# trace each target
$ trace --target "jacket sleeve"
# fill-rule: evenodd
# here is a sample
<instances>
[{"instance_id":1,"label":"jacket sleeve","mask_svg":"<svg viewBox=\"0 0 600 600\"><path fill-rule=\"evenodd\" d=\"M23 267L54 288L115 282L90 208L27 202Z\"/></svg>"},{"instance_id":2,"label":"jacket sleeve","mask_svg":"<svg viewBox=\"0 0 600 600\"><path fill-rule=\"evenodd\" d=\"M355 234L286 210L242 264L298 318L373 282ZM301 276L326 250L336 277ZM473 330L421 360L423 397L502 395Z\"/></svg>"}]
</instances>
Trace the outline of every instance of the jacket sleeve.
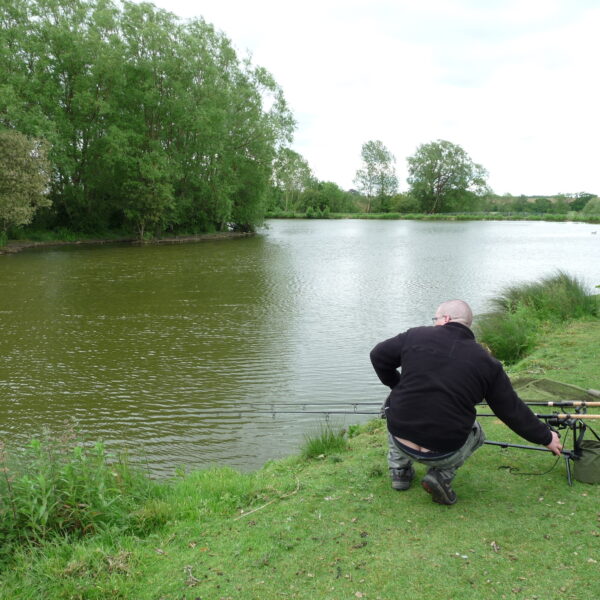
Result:
<instances>
[{"instance_id":1,"label":"jacket sleeve","mask_svg":"<svg viewBox=\"0 0 600 600\"><path fill-rule=\"evenodd\" d=\"M391 389L400 381L400 374L398 369L401 365L401 358L404 333L386 340L376 345L372 350L370 354L370 358L375 371L381 382Z\"/></svg>"},{"instance_id":2,"label":"jacket sleeve","mask_svg":"<svg viewBox=\"0 0 600 600\"><path fill-rule=\"evenodd\" d=\"M523 401L519 398L503 368L500 365L496 379L486 395L486 399L490 407L499 418L516 433L531 443L543 445L548 445L552 439L551 431L548 425L539 419Z\"/></svg>"}]
</instances>

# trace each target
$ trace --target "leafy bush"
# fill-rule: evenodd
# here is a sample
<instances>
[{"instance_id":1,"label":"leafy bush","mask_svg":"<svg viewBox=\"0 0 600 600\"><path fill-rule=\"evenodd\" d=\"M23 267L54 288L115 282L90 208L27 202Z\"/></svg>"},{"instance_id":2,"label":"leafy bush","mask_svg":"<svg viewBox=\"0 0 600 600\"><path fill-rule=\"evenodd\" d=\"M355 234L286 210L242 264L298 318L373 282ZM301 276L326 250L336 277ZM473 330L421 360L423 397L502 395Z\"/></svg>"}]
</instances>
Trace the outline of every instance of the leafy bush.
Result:
<instances>
[{"instance_id":1,"label":"leafy bush","mask_svg":"<svg viewBox=\"0 0 600 600\"><path fill-rule=\"evenodd\" d=\"M100 442L91 447L75 441L71 433L54 439L48 435L41 439L33 439L20 454L9 456L0 444L0 459L3 475L0 479L0 543L6 546L28 542L39 543L55 536L76 538L110 528L137 530L135 511L157 492L159 487L143 474L131 468L127 462L110 456Z\"/></svg>"}]
</instances>

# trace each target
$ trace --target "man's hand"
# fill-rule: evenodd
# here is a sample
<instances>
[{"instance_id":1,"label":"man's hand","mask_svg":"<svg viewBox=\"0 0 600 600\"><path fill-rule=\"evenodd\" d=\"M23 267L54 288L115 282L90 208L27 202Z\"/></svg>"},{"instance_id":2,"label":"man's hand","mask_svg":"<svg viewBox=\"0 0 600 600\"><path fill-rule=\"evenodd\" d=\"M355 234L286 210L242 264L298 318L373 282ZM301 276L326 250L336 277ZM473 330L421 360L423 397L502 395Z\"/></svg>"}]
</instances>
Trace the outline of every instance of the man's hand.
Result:
<instances>
[{"instance_id":1,"label":"man's hand","mask_svg":"<svg viewBox=\"0 0 600 600\"><path fill-rule=\"evenodd\" d=\"M562 451L563 447L560 441L559 435L554 431L551 431L552 439L550 443L546 447L550 450L556 455L560 456Z\"/></svg>"}]
</instances>

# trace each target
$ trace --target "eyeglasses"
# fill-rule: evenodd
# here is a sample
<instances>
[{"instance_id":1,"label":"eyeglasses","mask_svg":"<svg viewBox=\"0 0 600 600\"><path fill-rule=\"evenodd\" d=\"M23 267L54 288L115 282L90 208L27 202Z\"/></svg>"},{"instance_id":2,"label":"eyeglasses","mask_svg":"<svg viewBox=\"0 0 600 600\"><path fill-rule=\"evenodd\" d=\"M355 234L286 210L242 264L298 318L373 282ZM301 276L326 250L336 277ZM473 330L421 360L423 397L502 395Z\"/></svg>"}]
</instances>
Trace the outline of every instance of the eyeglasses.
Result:
<instances>
[{"instance_id":1,"label":"eyeglasses","mask_svg":"<svg viewBox=\"0 0 600 600\"><path fill-rule=\"evenodd\" d=\"M449 315L442 315L440 316L436 316L431 318L432 322L435 323L439 320L444 318L447 317L448 317L449 320L452 320L452 317Z\"/></svg>"}]
</instances>

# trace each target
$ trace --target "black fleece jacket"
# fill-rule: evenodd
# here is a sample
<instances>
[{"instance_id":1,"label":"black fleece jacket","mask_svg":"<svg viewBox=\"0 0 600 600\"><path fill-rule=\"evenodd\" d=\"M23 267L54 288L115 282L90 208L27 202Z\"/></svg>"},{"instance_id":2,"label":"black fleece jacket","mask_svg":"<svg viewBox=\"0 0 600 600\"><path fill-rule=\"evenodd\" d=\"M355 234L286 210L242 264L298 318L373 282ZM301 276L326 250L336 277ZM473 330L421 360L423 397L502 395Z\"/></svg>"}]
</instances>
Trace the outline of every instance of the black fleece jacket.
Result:
<instances>
[{"instance_id":1,"label":"black fleece jacket","mask_svg":"<svg viewBox=\"0 0 600 600\"><path fill-rule=\"evenodd\" d=\"M548 445L552 439L549 427L537 418L516 394L500 362L495 359L477 342L471 330L458 322L450 322L442 326L422 327L413 328L380 343L371 352L371 362L381 382L391 388L387 417L388 429L394 435L434 451L449 452L457 450L464 444L476 418L475 405L485 399L496 415L520 436L535 444ZM397 370L401 366L401 375Z\"/></svg>"}]
</instances>

